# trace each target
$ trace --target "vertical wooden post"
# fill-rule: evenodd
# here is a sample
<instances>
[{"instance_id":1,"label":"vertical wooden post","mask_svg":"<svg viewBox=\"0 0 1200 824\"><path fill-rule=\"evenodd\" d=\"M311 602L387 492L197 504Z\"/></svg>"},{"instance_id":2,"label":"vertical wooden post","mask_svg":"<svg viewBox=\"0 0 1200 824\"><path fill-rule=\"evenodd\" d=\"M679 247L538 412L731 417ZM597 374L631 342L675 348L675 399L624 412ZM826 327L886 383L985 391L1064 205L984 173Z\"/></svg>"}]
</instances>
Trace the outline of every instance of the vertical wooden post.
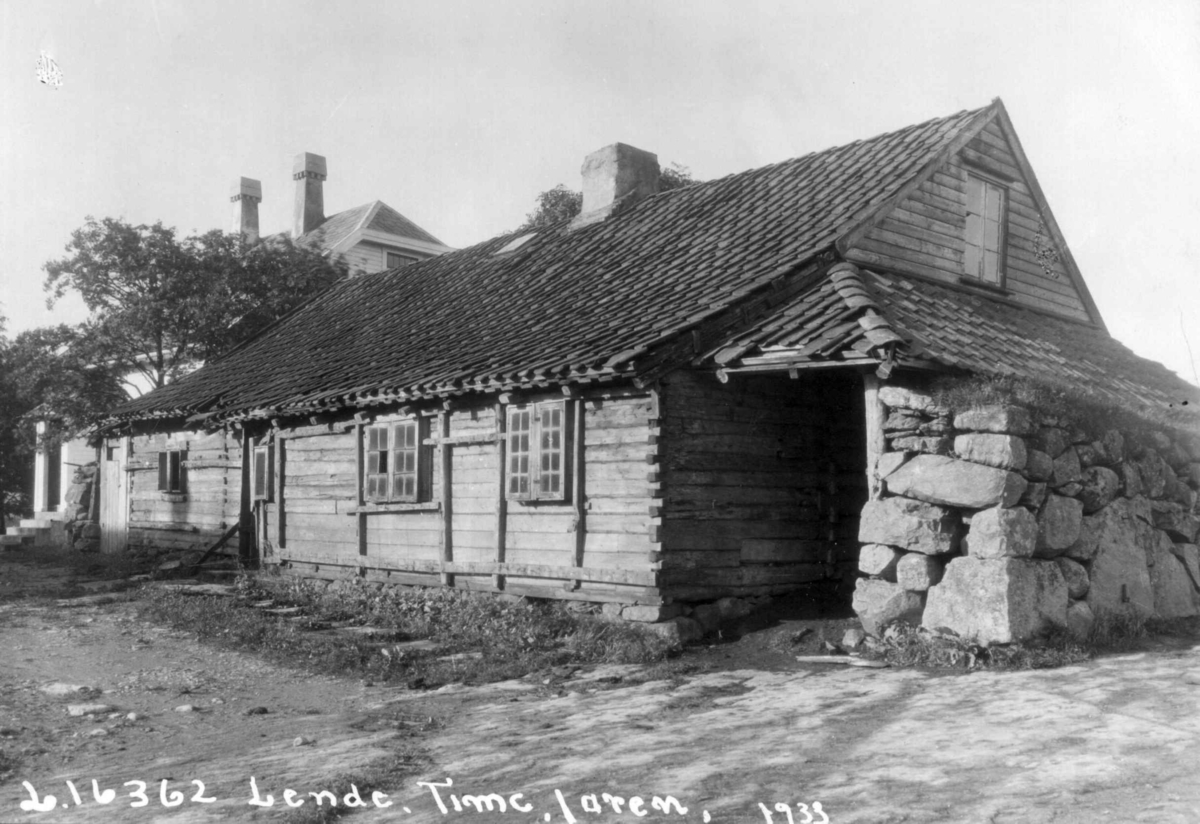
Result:
<instances>
[{"instance_id":1,"label":"vertical wooden post","mask_svg":"<svg viewBox=\"0 0 1200 824\"><path fill-rule=\"evenodd\" d=\"M253 443L247 427L243 426L241 442L241 473L239 517L239 558L242 565L248 567L254 565L254 542L256 525L251 506L251 474L253 458Z\"/></svg>"},{"instance_id":2,"label":"vertical wooden post","mask_svg":"<svg viewBox=\"0 0 1200 824\"><path fill-rule=\"evenodd\" d=\"M275 441L275 490L276 528L275 543L277 549L284 549L286 540L286 517L285 494L286 459L286 447L287 439L277 435Z\"/></svg>"},{"instance_id":3,"label":"vertical wooden post","mask_svg":"<svg viewBox=\"0 0 1200 824\"><path fill-rule=\"evenodd\" d=\"M365 501L365 468L364 445L364 427L362 423L357 423L354 427L356 471L356 504L358 511L356 515L356 525L358 552L360 557L367 556L367 520L366 513L362 511Z\"/></svg>"},{"instance_id":4,"label":"vertical wooden post","mask_svg":"<svg viewBox=\"0 0 1200 824\"><path fill-rule=\"evenodd\" d=\"M496 513L497 513L494 551L494 559L497 564L504 564L506 550L507 510L506 469L507 451L506 420L506 408L503 402L496 404L497 456L497 490ZM505 575L498 573L493 576L493 585L499 590L503 590L505 583Z\"/></svg>"},{"instance_id":5,"label":"vertical wooden post","mask_svg":"<svg viewBox=\"0 0 1200 824\"><path fill-rule=\"evenodd\" d=\"M587 534L586 527L586 501L584 481L584 441L585 437L584 426L585 411L583 398L577 398L570 402L574 408L574 424L572 428L573 455L572 466L572 490L574 513L575 545L573 565L578 568L583 566ZM571 589L578 589L582 582L576 579L571 582Z\"/></svg>"},{"instance_id":6,"label":"vertical wooden post","mask_svg":"<svg viewBox=\"0 0 1200 824\"><path fill-rule=\"evenodd\" d=\"M863 375L865 410L866 446L866 471L868 484L869 500L875 500L881 498L881 484L877 471L877 462L887 448L884 433L885 410L879 396L880 380L876 375L866 371Z\"/></svg>"},{"instance_id":7,"label":"vertical wooden post","mask_svg":"<svg viewBox=\"0 0 1200 824\"><path fill-rule=\"evenodd\" d=\"M451 410L445 409L441 414L441 441L439 445L441 452L442 539L441 554L442 567L441 582L444 586L453 586L453 575L445 570L445 565L451 563L453 559L452 535L453 529L451 464L452 460L452 447L448 442L451 432Z\"/></svg>"}]
</instances>

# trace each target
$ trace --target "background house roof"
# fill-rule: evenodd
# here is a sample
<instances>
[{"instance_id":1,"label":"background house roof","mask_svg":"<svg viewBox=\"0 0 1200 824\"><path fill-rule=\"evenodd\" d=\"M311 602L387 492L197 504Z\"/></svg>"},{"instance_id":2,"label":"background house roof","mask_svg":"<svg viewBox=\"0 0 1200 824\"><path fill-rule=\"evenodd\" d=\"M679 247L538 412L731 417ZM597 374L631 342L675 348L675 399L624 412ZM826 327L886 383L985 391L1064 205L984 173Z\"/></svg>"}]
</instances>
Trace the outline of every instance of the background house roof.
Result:
<instances>
[{"instance_id":1,"label":"background house roof","mask_svg":"<svg viewBox=\"0 0 1200 824\"><path fill-rule=\"evenodd\" d=\"M377 200L335 214L327 218L317 227L303 234L299 239L301 243L314 243L326 250L338 249L365 230L373 230L437 245L444 246L438 239L383 202Z\"/></svg>"}]
</instances>

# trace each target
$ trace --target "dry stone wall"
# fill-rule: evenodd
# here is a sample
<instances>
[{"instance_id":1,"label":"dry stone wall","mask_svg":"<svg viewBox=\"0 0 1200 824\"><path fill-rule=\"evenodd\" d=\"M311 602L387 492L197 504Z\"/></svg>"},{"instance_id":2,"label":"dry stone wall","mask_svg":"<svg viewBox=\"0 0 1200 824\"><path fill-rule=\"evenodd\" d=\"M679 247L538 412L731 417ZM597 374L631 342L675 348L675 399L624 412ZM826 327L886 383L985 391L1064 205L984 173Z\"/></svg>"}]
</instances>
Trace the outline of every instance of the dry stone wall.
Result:
<instances>
[{"instance_id":1,"label":"dry stone wall","mask_svg":"<svg viewBox=\"0 0 1200 824\"><path fill-rule=\"evenodd\" d=\"M953 413L926 394L888 385L879 394L886 411L884 432L888 449L876 463L884 496L865 505L860 524L861 555L853 606L867 631L876 634L895 619L950 630L984 644L1018 642L1058 626L1086 636L1100 614L1132 610L1148 617L1178 618L1200 613L1200 514L1196 505L1200 483L1200 438L1175 433L1118 431L1088 432L1017 405L992 405Z\"/></svg>"}]
</instances>

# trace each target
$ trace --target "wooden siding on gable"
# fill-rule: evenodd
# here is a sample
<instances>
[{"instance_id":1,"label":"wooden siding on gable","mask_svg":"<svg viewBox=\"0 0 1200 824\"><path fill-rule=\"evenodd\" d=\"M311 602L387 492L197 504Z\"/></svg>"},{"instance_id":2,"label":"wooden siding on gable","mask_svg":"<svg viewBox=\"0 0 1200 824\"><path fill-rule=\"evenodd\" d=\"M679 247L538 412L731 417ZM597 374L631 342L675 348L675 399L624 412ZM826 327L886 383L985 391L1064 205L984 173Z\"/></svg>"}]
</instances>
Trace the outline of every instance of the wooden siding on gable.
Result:
<instances>
[{"instance_id":1,"label":"wooden siding on gable","mask_svg":"<svg viewBox=\"0 0 1200 824\"><path fill-rule=\"evenodd\" d=\"M1008 194L1004 276L1004 289L1011 300L1029 307L1084 321L1090 320L1085 305L1053 248L1053 242L1009 144L997 123L993 122L880 221L846 254L849 259L869 266L874 265L953 283L974 283L964 275L967 175L973 171L998 180L1006 186Z\"/></svg>"}]
</instances>

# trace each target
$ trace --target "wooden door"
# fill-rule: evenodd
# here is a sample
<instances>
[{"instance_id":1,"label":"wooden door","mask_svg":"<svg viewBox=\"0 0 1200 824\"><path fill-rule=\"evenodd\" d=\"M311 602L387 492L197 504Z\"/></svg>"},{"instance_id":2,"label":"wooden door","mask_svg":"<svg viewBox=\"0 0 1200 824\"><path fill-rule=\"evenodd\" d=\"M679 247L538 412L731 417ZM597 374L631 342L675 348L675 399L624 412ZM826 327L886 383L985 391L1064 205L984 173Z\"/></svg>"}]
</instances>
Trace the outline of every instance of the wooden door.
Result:
<instances>
[{"instance_id":1,"label":"wooden door","mask_svg":"<svg viewBox=\"0 0 1200 824\"><path fill-rule=\"evenodd\" d=\"M128 494L128 474L125 470L128 439L110 439L103 448L100 498L101 551L105 553L125 551L127 542Z\"/></svg>"}]
</instances>

